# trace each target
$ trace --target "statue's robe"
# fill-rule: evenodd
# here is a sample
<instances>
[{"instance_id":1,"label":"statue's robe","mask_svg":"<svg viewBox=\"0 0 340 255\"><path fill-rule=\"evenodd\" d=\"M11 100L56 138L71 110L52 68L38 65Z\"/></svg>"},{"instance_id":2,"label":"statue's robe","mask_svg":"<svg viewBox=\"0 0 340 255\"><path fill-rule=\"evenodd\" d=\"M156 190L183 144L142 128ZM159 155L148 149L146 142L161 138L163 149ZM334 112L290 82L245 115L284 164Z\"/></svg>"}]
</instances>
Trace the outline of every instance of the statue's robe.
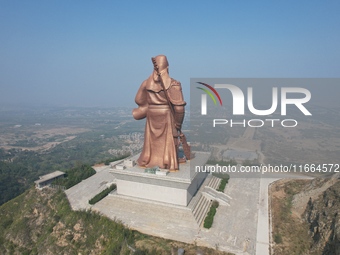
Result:
<instances>
[{"instance_id":1,"label":"statue's robe","mask_svg":"<svg viewBox=\"0 0 340 255\"><path fill-rule=\"evenodd\" d=\"M175 142L178 136L174 123L173 117L163 90L160 84L155 82L152 75L148 79L143 82L138 91L135 100L139 107L133 111L134 119L141 119L146 117L146 122L144 138L144 144L143 149L137 162L140 167L151 167L158 166L165 169L175 170L179 169L178 157ZM165 82L166 92L168 95L172 106L184 106L186 104L183 99L181 84L177 81L173 79Z\"/></svg>"}]
</instances>

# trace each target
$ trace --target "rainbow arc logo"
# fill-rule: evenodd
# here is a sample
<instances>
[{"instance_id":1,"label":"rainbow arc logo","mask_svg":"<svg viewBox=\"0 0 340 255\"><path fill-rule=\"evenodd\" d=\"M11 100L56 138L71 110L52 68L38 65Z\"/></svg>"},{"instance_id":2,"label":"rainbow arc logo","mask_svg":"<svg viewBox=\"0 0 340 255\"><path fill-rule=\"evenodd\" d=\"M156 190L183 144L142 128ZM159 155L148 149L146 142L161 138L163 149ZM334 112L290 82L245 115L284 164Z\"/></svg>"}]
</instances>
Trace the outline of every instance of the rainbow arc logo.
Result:
<instances>
[{"instance_id":1,"label":"rainbow arc logo","mask_svg":"<svg viewBox=\"0 0 340 255\"><path fill-rule=\"evenodd\" d=\"M205 92L207 94L202 94L201 97L201 113L202 115L206 115L207 113L207 96L208 94L216 106L217 105L217 101L215 97L216 96L221 106L222 106L222 102L221 98L219 94L211 85L201 82L197 82L197 83L202 85L208 88L208 89L200 87L197 87L197 89L199 89ZM213 94L214 92L215 96Z\"/></svg>"}]
</instances>

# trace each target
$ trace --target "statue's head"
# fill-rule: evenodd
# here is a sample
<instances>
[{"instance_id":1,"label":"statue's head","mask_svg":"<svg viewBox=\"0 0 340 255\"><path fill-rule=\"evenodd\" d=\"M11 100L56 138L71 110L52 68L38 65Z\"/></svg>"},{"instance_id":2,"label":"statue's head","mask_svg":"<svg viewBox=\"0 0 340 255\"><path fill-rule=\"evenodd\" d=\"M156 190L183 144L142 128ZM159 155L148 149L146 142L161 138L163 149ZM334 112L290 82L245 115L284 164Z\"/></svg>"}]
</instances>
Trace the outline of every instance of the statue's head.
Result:
<instances>
[{"instance_id":1,"label":"statue's head","mask_svg":"<svg viewBox=\"0 0 340 255\"><path fill-rule=\"evenodd\" d=\"M161 72L165 69L167 69L169 65L167 59L168 58L164 55L159 55L153 58L158 66L159 70L159 72Z\"/></svg>"}]
</instances>

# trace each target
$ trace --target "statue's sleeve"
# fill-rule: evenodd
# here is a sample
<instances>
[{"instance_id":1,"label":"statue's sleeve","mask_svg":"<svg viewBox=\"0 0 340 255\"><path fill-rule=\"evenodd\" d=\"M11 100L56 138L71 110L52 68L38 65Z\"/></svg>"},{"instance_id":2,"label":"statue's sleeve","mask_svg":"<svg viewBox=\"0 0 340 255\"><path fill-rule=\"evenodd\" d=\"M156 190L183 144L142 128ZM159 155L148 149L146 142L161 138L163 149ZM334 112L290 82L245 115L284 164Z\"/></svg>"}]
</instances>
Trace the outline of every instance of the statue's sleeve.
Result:
<instances>
[{"instance_id":1,"label":"statue's sleeve","mask_svg":"<svg viewBox=\"0 0 340 255\"><path fill-rule=\"evenodd\" d=\"M168 90L168 92L169 98L174 107L175 116L174 117L175 123L175 127L179 130L181 129L181 125L182 125L185 113L184 106L187 104L184 100L182 92L181 83L177 81L173 80L172 84Z\"/></svg>"},{"instance_id":2,"label":"statue's sleeve","mask_svg":"<svg viewBox=\"0 0 340 255\"><path fill-rule=\"evenodd\" d=\"M169 86L168 92L169 98L171 102L174 106L185 106L186 104L183 97L181 83L175 80L173 80L170 87Z\"/></svg>"},{"instance_id":3,"label":"statue's sleeve","mask_svg":"<svg viewBox=\"0 0 340 255\"><path fill-rule=\"evenodd\" d=\"M133 109L133 117L137 120L142 119L146 117L148 105L147 104L147 96L146 85L146 81L144 81L141 85L136 95L135 100L136 104L140 107Z\"/></svg>"}]
</instances>

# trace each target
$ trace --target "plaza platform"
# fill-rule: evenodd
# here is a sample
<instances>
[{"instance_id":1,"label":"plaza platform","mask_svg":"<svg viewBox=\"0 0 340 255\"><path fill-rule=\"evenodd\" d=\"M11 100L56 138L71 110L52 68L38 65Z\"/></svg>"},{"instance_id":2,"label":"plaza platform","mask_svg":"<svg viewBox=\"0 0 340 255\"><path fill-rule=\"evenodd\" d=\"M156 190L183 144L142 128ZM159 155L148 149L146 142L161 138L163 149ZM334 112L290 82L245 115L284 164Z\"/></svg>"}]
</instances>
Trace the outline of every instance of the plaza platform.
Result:
<instances>
[{"instance_id":1,"label":"plaza platform","mask_svg":"<svg viewBox=\"0 0 340 255\"><path fill-rule=\"evenodd\" d=\"M93 210L114 220L118 220L128 227L149 235L159 236L168 239L200 245L214 248L218 247L220 250L232 252L237 255L250 255L255 253L257 242L256 236L259 201L263 202L259 195L260 178L231 178L224 192L215 191L220 184L220 179L208 174L194 196L190 200L191 192L191 180L197 181L196 186L200 182L202 177L194 172L195 166L204 166L209 153L196 152L196 158L186 165L181 164L180 172L172 172L165 176L145 173L145 169L133 167L119 170L106 166L96 167L96 174L81 182L70 189L65 191L74 210ZM117 183L118 189L124 187L119 187L119 182L114 175L120 175L129 183L131 189L135 189L136 185L135 180L141 180L146 184L145 188L156 189L151 185L164 187L163 191L185 197L174 202L164 202L155 200L162 196L167 196L162 192L152 200L142 197L143 193L136 196L130 196L125 193L121 195L116 190L94 205L88 204L88 200L112 183ZM220 205L217 210L212 228L208 230L203 228L203 222L213 200L217 200ZM188 203L186 207L178 202ZM117 161L112 164L119 164L123 161ZM137 156L132 158L136 160ZM135 191L133 195L139 192Z\"/></svg>"}]
</instances>

